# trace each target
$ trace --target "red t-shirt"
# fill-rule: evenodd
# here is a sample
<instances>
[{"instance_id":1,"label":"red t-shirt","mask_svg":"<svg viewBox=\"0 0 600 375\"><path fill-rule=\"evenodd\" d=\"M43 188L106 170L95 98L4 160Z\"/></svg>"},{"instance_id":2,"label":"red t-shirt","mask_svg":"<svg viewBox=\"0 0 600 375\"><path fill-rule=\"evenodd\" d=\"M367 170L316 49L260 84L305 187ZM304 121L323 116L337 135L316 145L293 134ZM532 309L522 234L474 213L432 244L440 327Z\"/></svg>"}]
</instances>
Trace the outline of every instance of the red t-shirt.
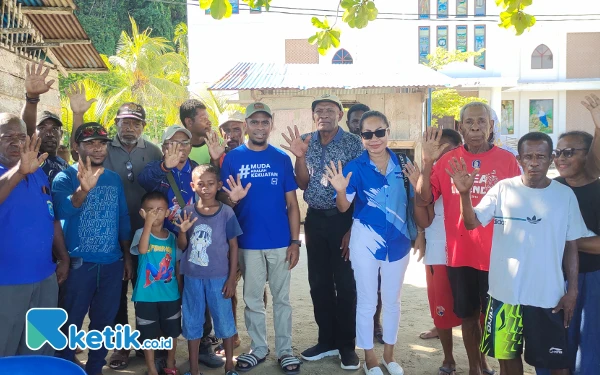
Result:
<instances>
[{"instance_id":1,"label":"red t-shirt","mask_svg":"<svg viewBox=\"0 0 600 375\"><path fill-rule=\"evenodd\" d=\"M443 197L447 246L447 265L454 267L466 266L485 271L489 270L490 255L493 232L493 225L482 226L470 231L465 228L461 215L460 204L460 196L445 169L450 169L449 162L454 156L460 162L461 156L465 161L468 171L472 171L476 167L480 167L480 172L476 177L471 193L472 204L475 207L490 189L500 180L517 176L521 174L516 158L512 153L495 146L486 152L478 154L470 153L462 146L445 154L433 167L431 178L431 184L435 201L442 195Z\"/></svg>"}]
</instances>

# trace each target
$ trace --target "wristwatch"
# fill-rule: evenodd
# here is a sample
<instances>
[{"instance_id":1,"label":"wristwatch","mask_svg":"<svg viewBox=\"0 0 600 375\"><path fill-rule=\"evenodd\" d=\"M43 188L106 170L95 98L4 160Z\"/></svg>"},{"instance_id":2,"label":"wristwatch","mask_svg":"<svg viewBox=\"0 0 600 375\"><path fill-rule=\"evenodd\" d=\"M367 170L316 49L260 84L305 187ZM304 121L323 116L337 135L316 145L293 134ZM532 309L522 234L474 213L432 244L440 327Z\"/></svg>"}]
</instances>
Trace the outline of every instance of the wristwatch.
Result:
<instances>
[{"instance_id":1,"label":"wristwatch","mask_svg":"<svg viewBox=\"0 0 600 375\"><path fill-rule=\"evenodd\" d=\"M302 241L300 240L291 240L290 242L290 246L291 244L295 244L299 246L303 245L302 244Z\"/></svg>"}]
</instances>

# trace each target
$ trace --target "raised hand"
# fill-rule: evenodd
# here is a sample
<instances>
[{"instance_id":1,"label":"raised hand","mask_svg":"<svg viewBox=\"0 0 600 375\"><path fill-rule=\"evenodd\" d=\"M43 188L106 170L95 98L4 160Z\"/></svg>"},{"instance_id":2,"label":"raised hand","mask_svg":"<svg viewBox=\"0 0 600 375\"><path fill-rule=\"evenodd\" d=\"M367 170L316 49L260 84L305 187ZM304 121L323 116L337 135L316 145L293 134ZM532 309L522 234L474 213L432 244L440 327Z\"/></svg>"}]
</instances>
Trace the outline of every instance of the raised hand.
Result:
<instances>
[{"instance_id":1,"label":"raised hand","mask_svg":"<svg viewBox=\"0 0 600 375\"><path fill-rule=\"evenodd\" d=\"M403 169L403 173L405 173L414 189L416 189L417 183L420 176L420 170L418 166L414 164L409 160L404 170Z\"/></svg>"},{"instance_id":2,"label":"raised hand","mask_svg":"<svg viewBox=\"0 0 600 375\"><path fill-rule=\"evenodd\" d=\"M168 144L165 152L163 161L166 168L169 169L175 168L180 162L180 160L183 154L181 150L181 144L174 142Z\"/></svg>"},{"instance_id":3,"label":"raised hand","mask_svg":"<svg viewBox=\"0 0 600 375\"><path fill-rule=\"evenodd\" d=\"M284 149L291 152L293 154L298 158L304 157L308 149L309 143L312 135L308 135L303 141L298 130L297 126L294 126L294 131L288 126L289 137L285 133L281 133L283 137L287 142L288 146L281 144L280 146Z\"/></svg>"},{"instance_id":4,"label":"raised hand","mask_svg":"<svg viewBox=\"0 0 600 375\"><path fill-rule=\"evenodd\" d=\"M25 72L25 86L26 92L29 97L38 97L43 94L49 91L51 87L55 80L46 81L50 68L43 69L43 64L41 60L37 66L33 63L26 65Z\"/></svg>"},{"instance_id":5,"label":"raised hand","mask_svg":"<svg viewBox=\"0 0 600 375\"><path fill-rule=\"evenodd\" d=\"M219 160L225 152L225 145L221 143L217 134L212 128L207 134L206 141L211 159L214 160Z\"/></svg>"},{"instance_id":6,"label":"raised hand","mask_svg":"<svg viewBox=\"0 0 600 375\"><path fill-rule=\"evenodd\" d=\"M70 106L73 113L82 114L86 112L97 99L93 99L87 100L86 97L85 86L81 83L75 83L71 85L67 92L68 97L70 102Z\"/></svg>"},{"instance_id":7,"label":"raised hand","mask_svg":"<svg viewBox=\"0 0 600 375\"><path fill-rule=\"evenodd\" d=\"M470 191L474 183L474 180L479 171L479 168L475 168L471 173L468 174L466 164L463 158L460 159L460 163L456 158L452 158L449 162L450 170L446 168L446 172L449 174L453 181L455 186L459 192L464 194Z\"/></svg>"},{"instance_id":8,"label":"raised hand","mask_svg":"<svg viewBox=\"0 0 600 375\"><path fill-rule=\"evenodd\" d=\"M192 215L187 213L184 209L183 213L183 217L179 216L177 221L173 224L178 227L180 229L180 233L184 233L188 231L193 225L197 220L199 218L195 217L192 221Z\"/></svg>"},{"instance_id":9,"label":"raised hand","mask_svg":"<svg viewBox=\"0 0 600 375\"><path fill-rule=\"evenodd\" d=\"M424 132L421 143L422 149L423 161L426 163L432 163L436 161L443 153L449 146L449 144L441 144L442 133L442 129L430 127Z\"/></svg>"},{"instance_id":10,"label":"raised hand","mask_svg":"<svg viewBox=\"0 0 600 375\"><path fill-rule=\"evenodd\" d=\"M600 98L594 94L590 94L590 95L586 97L587 102L583 101L581 102L590 112L592 116L596 129L600 129Z\"/></svg>"},{"instance_id":11,"label":"raised hand","mask_svg":"<svg viewBox=\"0 0 600 375\"><path fill-rule=\"evenodd\" d=\"M348 185L352 174L350 171L346 177L343 176L343 170L342 166L341 161L338 161L337 169L335 165L332 160L329 166L325 165L325 169L328 180L332 186L338 194L342 193L345 194Z\"/></svg>"},{"instance_id":12,"label":"raised hand","mask_svg":"<svg viewBox=\"0 0 600 375\"><path fill-rule=\"evenodd\" d=\"M39 167L46 159L48 156L47 152L38 156L41 143L41 139L38 138L37 134L34 134L31 138L27 136L25 142L20 144L20 158L18 172L22 175L27 175L35 172Z\"/></svg>"},{"instance_id":13,"label":"raised hand","mask_svg":"<svg viewBox=\"0 0 600 375\"><path fill-rule=\"evenodd\" d=\"M158 209L156 208L146 211L142 208L141 210L143 213L143 215L142 215L145 220L145 223L150 223L150 224L155 222L159 215Z\"/></svg>"},{"instance_id":14,"label":"raised hand","mask_svg":"<svg viewBox=\"0 0 600 375\"><path fill-rule=\"evenodd\" d=\"M81 159L78 165L78 170L77 177L80 183L81 191L88 192L95 187L97 183L99 178L104 172L104 167L99 167L94 173L91 165L91 160L88 156L87 160Z\"/></svg>"},{"instance_id":15,"label":"raised hand","mask_svg":"<svg viewBox=\"0 0 600 375\"><path fill-rule=\"evenodd\" d=\"M245 188L242 186L240 174L237 174L237 181L230 175L228 178L227 182L229 189L223 186L223 190L229 195L229 199L234 202L238 202L246 196L251 186L251 183L248 183Z\"/></svg>"}]
</instances>

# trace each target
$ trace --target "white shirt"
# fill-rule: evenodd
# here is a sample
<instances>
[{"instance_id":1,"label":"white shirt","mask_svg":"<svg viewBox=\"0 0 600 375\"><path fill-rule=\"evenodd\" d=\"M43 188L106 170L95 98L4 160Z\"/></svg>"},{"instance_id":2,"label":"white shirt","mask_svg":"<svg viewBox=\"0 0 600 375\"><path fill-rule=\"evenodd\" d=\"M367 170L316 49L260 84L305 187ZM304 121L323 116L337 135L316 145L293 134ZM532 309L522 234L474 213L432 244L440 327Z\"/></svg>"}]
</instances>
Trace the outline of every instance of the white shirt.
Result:
<instances>
[{"instance_id":1,"label":"white shirt","mask_svg":"<svg viewBox=\"0 0 600 375\"><path fill-rule=\"evenodd\" d=\"M444 223L444 217L443 198L441 197L434 203L434 218L430 226L425 229L426 247L426 251L424 257L424 265L446 265L447 258L446 247L446 235Z\"/></svg>"},{"instance_id":2,"label":"white shirt","mask_svg":"<svg viewBox=\"0 0 600 375\"><path fill-rule=\"evenodd\" d=\"M477 217L484 226L493 220L494 226L489 275L489 294L494 298L505 303L515 305L519 304L545 308L554 308L565 293L565 284L562 269L562 264L565 242L585 237L588 231L581 215L576 196L570 188L553 180L548 187L541 189L529 188L522 183L521 176L502 180L494 186L479 203L475 209Z\"/></svg>"}]
</instances>

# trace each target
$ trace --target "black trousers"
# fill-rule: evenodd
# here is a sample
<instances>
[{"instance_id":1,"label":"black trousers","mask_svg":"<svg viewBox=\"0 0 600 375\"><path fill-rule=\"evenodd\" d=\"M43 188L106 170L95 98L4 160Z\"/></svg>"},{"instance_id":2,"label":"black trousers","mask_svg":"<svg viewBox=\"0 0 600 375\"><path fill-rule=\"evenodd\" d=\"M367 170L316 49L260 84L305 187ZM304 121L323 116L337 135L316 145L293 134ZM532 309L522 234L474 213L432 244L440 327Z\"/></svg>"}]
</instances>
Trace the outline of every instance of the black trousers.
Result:
<instances>
[{"instance_id":1,"label":"black trousers","mask_svg":"<svg viewBox=\"0 0 600 375\"><path fill-rule=\"evenodd\" d=\"M343 236L350 229L352 221L352 211L327 216L321 211L309 209L305 221L305 236L308 260L308 272L311 297L313 302L315 319L319 329L318 342L331 348L355 350L355 336L356 308L357 299L355 281L350 261L345 261L341 256L341 251L340 247Z\"/></svg>"}]
</instances>

